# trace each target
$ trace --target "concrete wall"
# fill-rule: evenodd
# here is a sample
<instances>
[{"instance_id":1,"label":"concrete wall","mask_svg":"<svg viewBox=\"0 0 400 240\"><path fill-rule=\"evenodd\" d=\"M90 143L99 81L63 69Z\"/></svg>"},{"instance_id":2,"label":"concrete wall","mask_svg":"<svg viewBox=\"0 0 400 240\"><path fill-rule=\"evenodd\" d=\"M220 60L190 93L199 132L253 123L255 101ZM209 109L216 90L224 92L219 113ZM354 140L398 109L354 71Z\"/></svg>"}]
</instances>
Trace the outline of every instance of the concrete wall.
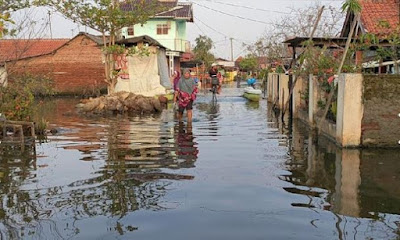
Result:
<instances>
[{"instance_id":1,"label":"concrete wall","mask_svg":"<svg viewBox=\"0 0 400 240\"><path fill-rule=\"evenodd\" d=\"M293 113L295 118L300 118L300 113L302 106L302 94L305 90L303 86L304 86L304 79L301 77L297 77L297 79L296 80L294 75L293 77L293 85L294 83L293 95L292 99Z\"/></svg>"},{"instance_id":2,"label":"concrete wall","mask_svg":"<svg viewBox=\"0 0 400 240\"><path fill-rule=\"evenodd\" d=\"M267 100L272 103L276 104L277 109L283 109L283 107L286 103L289 97L289 76L284 74L269 73L268 77L267 90Z\"/></svg>"},{"instance_id":3,"label":"concrete wall","mask_svg":"<svg viewBox=\"0 0 400 240\"><path fill-rule=\"evenodd\" d=\"M278 74L270 73L268 74L267 91L267 100L272 103L274 103L275 100L277 95L278 90L277 89L279 79L279 75Z\"/></svg>"},{"instance_id":4,"label":"concrete wall","mask_svg":"<svg viewBox=\"0 0 400 240\"><path fill-rule=\"evenodd\" d=\"M280 74L279 80L280 80L279 88L278 93L279 91L279 100L278 105L277 105L279 109L284 109L285 105L288 101L289 97L289 90L290 92L289 85L289 76L284 74Z\"/></svg>"},{"instance_id":5,"label":"concrete wall","mask_svg":"<svg viewBox=\"0 0 400 240\"><path fill-rule=\"evenodd\" d=\"M363 114L362 95L362 75L358 74L343 74L339 76L338 87L338 98L336 124L325 119L321 121L321 117L323 110L318 108L318 101L322 99L322 93L318 81L314 76L310 75L309 80L309 100L308 117L307 122L312 127L319 127L320 132L324 134L329 138L335 141L340 145L344 147L350 147L359 146L361 143L361 119ZM294 116L301 117L301 114L294 114Z\"/></svg>"},{"instance_id":6,"label":"concrete wall","mask_svg":"<svg viewBox=\"0 0 400 240\"><path fill-rule=\"evenodd\" d=\"M317 104L320 97L320 94L318 84L316 78L312 75L310 75L309 78L309 102L308 117L308 121L312 126L316 126L317 122L315 121L315 117L317 113L318 109L318 104Z\"/></svg>"},{"instance_id":7,"label":"concrete wall","mask_svg":"<svg viewBox=\"0 0 400 240\"><path fill-rule=\"evenodd\" d=\"M400 112L400 76L396 75L364 75L364 94L363 98L364 104L364 114L362 120L362 144L365 146L390 146L394 147L399 146L400 134L400 118L398 115Z\"/></svg>"},{"instance_id":8,"label":"concrete wall","mask_svg":"<svg viewBox=\"0 0 400 240\"><path fill-rule=\"evenodd\" d=\"M339 145L343 147L398 147L400 139L400 76L392 75L368 75L364 76L360 74L341 74L338 80L337 109L336 124L327 120L323 120L320 125L320 132L332 139ZM322 110L318 108L318 102L321 98L321 93L319 82L311 75L307 81L299 79L294 87L292 103L293 103L293 116L306 122L312 127L318 127ZM288 76L283 74L269 74L268 80L267 97L268 101L275 104L277 108L282 109L282 103L285 103L289 95L288 80ZM300 92L305 91L304 82L308 82L309 94L308 116L301 109L301 96Z\"/></svg>"},{"instance_id":9,"label":"concrete wall","mask_svg":"<svg viewBox=\"0 0 400 240\"><path fill-rule=\"evenodd\" d=\"M6 86L7 84L7 73L6 66L4 65L2 66L0 66L0 87L2 86Z\"/></svg>"},{"instance_id":10,"label":"concrete wall","mask_svg":"<svg viewBox=\"0 0 400 240\"><path fill-rule=\"evenodd\" d=\"M90 93L99 89L107 87L104 81L104 66L102 60L102 55L101 48L94 42L85 36L83 35L77 37L53 54L19 60L8 64L8 70L11 80L13 76L28 73L47 76L54 79L56 91L63 93L75 93L79 94L84 93Z\"/></svg>"},{"instance_id":11,"label":"concrete wall","mask_svg":"<svg viewBox=\"0 0 400 240\"><path fill-rule=\"evenodd\" d=\"M339 77L338 86L337 117L336 122L337 127L336 138L337 142L346 147L358 147L361 143L361 120L363 116L364 111L363 100L362 102L363 79L361 74L341 74Z\"/></svg>"}]
</instances>

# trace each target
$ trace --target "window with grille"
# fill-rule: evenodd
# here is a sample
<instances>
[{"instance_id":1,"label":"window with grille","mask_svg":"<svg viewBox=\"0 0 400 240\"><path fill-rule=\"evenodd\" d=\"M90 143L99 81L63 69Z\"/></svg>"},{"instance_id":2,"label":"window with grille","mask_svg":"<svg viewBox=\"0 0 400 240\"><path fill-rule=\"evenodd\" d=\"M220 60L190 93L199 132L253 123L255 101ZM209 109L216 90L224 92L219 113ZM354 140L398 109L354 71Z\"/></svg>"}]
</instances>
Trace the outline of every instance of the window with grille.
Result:
<instances>
[{"instance_id":1,"label":"window with grille","mask_svg":"<svg viewBox=\"0 0 400 240\"><path fill-rule=\"evenodd\" d=\"M169 28L167 24L157 24L157 35L167 35L168 33Z\"/></svg>"}]
</instances>

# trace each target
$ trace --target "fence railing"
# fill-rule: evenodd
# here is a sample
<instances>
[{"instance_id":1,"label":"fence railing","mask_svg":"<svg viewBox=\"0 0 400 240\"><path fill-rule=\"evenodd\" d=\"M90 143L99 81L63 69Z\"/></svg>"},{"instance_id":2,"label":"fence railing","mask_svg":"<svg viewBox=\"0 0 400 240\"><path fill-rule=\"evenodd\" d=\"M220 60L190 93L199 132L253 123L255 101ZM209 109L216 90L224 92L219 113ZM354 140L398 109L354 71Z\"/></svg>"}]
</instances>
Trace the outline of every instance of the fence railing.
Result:
<instances>
[{"instance_id":1,"label":"fence railing","mask_svg":"<svg viewBox=\"0 0 400 240\"><path fill-rule=\"evenodd\" d=\"M190 52L190 42L186 40L182 39L160 39L159 42L163 45L169 49L173 51L184 52Z\"/></svg>"}]
</instances>

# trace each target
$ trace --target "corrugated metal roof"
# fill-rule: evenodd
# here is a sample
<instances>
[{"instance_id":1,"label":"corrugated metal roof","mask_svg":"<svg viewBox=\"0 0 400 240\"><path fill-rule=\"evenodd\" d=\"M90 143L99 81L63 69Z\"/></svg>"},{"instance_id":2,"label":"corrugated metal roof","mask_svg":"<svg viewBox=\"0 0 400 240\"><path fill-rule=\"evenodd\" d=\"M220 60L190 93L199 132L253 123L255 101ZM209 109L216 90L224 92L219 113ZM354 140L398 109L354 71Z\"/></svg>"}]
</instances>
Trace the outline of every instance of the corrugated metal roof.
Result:
<instances>
[{"instance_id":1,"label":"corrugated metal roof","mask_svg":"<svg viewBox=\"0 0 400 240\"><path fill-rule=\"evenodd\" d=\"M123 44L127 46L131 45L135 45L142 42L147 43L150 45L154 46L158 46L165 49L167 48L165 47L157 41L149 36L145 35L141 36L123 39L116 42L118 44Z\"/></svg>"}]
</instances>

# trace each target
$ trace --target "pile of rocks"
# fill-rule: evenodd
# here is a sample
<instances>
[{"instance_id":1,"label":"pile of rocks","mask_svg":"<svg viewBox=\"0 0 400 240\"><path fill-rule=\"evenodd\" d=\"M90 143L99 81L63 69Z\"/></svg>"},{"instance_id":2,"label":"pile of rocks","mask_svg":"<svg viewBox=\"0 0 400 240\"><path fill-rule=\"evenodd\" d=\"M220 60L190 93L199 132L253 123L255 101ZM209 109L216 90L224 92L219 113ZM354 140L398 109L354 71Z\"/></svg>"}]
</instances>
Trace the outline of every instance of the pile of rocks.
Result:
<instances>
[{"instance_id":1,"label":"pile of rocks","mask_svg":"<svg viewBox=\"0 0 400 240\"><path fill-rule=\"evenodd\" d=\"M152 113L161 112L164 106L162 102L164 102L162 97L158 98L154 97L145 97L141 95L136 95L132 93L126 92L120 92L109 95L96 98L92 98L83 100L76 106L81 112L90 113L96 113L119 112L125 112L142 114L145 113Z\"/></svg>"}]
</instances>

